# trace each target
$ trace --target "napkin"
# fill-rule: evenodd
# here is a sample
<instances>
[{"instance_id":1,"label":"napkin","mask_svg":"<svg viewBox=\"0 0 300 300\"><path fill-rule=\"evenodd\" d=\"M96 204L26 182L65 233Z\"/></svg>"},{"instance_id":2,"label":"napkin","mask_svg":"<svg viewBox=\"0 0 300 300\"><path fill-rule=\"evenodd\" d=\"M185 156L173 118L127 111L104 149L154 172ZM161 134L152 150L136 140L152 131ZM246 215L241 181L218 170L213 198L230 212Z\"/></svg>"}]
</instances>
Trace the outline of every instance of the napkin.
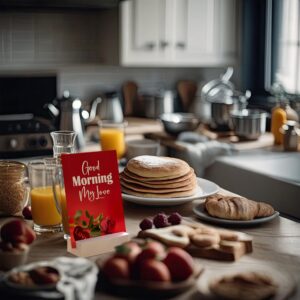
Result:
<instances>
[{"instance_id":1,"label":"napkin","mask_svg":"<svg viewBox=\"0 0 300 300\"><path fill-rule=\"evenodd\" d=\"M62 293L66 300L89 300L94 299L95 288L97 281L98 268L93 262L85 258L81 258L59 257L53 261L55 266L63 273L62 278L59 282L57 286L58 291Z\"/></svg>"},{"instance_id":2,"label":"napkin","mask_svg":"<svg viewBox=\"0 0 300 300\"><path fill-rule=\"evenodd\" d=\"M191 167L195 170L197 177L202 177L204 174L205 168L213 164L217 157L223 155L231 155L235 150L231 144L219 142L215 140L210 140L206 137L200 134L193 132L182 132L178 137L176 143L186 148L186 150L183 155L183 159L188 162Z\"/></svg>"}]
</instances>

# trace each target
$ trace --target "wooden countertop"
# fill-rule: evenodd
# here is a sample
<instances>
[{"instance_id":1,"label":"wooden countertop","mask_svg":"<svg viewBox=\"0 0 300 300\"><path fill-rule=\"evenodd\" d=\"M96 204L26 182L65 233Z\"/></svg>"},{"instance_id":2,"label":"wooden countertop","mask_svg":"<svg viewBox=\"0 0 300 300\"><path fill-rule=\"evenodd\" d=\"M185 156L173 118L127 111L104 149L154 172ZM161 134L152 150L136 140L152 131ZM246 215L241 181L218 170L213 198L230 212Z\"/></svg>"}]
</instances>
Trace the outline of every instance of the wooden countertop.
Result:
<instances>
[{"instance_id":1,"label":"wooden countertop","mask_svg":"<svg viewBox=\"0 0 300 300\"><path fill-rule=\"evenodd\" d=\"M236 262L232 263L196 258L197 263L203 265L206 269L215 270L217 275L218 270L230 269L233 267L241 267L245 268L255 266L270 265L279 270L285 270L291 274L296 280L296 285L300 287L300 223L281 217L279 217L268 223L249 228L233 228L249 234L253 237L253 253L249 255L245 255ZM162 211L169 213L177 211L182 215L195 221L199 221L193 216L192 207L203 200L197 200L180 206L172 207L161 207L159 208L135 205L124 201L124 207L127 230L132 237L136 235L139 229L137 224L145 217L150 216ZM31 247L28 263L42 260L48 260L60 256L73 256L66 251L66 243L63 239L62 233L57 234L45 235L40 235ZM185 293L172 299L198 299L199 295L195 286ZM107 295L97 291L94 299L117 299L115 296ZM93 260L106 258L108 254L89 258ZM291 299L300 299L300 288ZM0 218L0 224L3 224L8 218ZM228 194L227 191L222 190L222 193Z\"/></svg>"}]
</instances>

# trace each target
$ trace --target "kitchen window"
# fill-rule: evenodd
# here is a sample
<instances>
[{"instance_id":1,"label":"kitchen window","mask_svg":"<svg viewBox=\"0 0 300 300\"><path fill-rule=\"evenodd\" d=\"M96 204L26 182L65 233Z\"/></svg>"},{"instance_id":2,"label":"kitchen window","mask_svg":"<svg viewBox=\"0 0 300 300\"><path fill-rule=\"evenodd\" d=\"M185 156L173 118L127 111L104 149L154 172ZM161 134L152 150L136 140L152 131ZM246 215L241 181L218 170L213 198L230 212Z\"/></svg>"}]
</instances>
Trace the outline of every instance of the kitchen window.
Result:
<instances>
[{"instance_id":1,"label":"kitchen window","mask_svg":"<svg viewBox=\"0 0 300 300\"><path fill-rule=\"evenodd\" d=\"M268 88L272 83L277 82L281 83L287 92L291 94L300 94L300 11L300 0L268 0L266 12L267 13L266 24L266 70L265 79L266 88Z\"/></svg>"}]
</instances>

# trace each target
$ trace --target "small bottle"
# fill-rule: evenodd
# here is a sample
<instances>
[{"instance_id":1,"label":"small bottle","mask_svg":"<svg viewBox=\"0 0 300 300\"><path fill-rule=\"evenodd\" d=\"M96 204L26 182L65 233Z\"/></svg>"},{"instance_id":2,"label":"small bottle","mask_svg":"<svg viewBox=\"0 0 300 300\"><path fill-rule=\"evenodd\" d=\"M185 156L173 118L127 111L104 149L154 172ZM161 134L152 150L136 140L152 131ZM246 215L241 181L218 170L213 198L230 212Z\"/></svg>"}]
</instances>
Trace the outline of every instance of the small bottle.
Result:
<instances>
[{"instance_id":1,"label":"small bottle","mask_svg":"<svg viewBox=\"0 0 300 300\"><path fill-rule=\"evenodd\" d=\"M279 105L278 105L272 110L271 123L271 131L274 137L274 144L277 145L281 145L283 142L283 135L281 131L281 127L286 123L287 119L287 114L284 108L285 106L285 104L283 103Z\"/></svg>"},{"instance_id":2,"label":"small bottle","mask_svg":"<svg viewBox=\"0 0 300 300\"><path fill-rule=\"evenodd\" d=\"M298 123L295 121L288 121L282 126L281 131L283 134L283 147L285 151L296 151L298 150L299 138L299 134L300 136L299 130L297 127Z\"/></svg>"}]
</instances>

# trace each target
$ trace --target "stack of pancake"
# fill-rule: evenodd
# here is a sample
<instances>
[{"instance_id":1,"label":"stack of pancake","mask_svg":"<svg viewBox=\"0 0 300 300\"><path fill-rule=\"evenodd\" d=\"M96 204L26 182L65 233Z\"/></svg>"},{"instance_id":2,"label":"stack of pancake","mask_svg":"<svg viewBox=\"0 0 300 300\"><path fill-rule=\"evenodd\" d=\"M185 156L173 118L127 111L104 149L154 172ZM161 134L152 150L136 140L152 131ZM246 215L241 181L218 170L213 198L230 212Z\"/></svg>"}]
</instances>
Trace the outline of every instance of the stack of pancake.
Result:
<instances>
[{"instance_id":1,"label":"stack of pancake","mask_svg":"<svg viewBox=\"0 0 300 300\"><path fill-rule=\"evenodd\" d=\"M197 190L197 180L193 169L184 161L179 159L168 157L164 157L143 155L131 159L124 170L120 175L122 191L127 194L151 198L156 198L185 197L194 195Z\"/></svg>"}]
</instances>

